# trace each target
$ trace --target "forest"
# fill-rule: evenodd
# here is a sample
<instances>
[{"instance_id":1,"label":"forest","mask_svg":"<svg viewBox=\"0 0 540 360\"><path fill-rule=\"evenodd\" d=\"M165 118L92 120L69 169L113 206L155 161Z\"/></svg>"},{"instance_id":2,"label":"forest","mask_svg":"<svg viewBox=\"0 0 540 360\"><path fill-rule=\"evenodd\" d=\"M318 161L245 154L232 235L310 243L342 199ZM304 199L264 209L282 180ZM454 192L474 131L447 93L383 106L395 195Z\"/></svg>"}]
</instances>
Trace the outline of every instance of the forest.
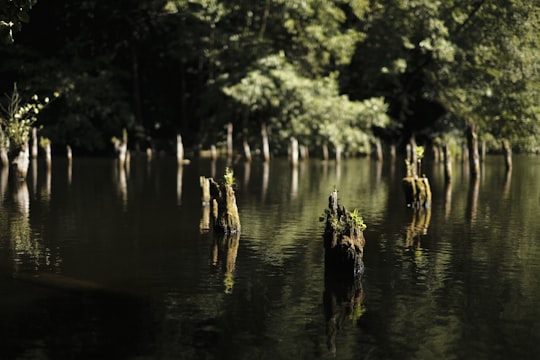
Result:
<instances>
[{"instance_id":1,"label":"forest","mask_svg":"<svg viewBox=\"0 0 540 360\"><path fill-rule=\"evenodd\" d=\"M513 152L534 153L539 149L540 59L540 7L537 2L526 0L264 0L253 2L234 0L123 0L119 1L3 0L0 9L0 89L2 106L0 116L0 147L8 150L27 145L29 128L37 128L39 137L51 142L53 153L64 154L68 144L75 154L104 156L114 153L114 140L126 132L130 151L152 150L174 154L179 133L189 153L196 157L200 150L212 148L224 149L230 141L240 156L286 156L292 144L299 145L301 156L323 157L380 156L402 152L410 142L454 154L467 153L474 161L487 152L505 153L508 158Z\"/></svg>"}]
</instances>

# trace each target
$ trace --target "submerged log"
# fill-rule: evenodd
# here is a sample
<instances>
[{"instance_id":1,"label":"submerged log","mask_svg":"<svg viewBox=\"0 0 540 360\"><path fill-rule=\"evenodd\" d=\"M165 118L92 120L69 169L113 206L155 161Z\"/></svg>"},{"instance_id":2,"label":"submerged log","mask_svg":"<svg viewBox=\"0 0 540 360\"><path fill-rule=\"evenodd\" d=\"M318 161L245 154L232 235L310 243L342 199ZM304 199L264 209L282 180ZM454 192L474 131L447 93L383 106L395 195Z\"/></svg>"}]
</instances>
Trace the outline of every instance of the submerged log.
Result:
<instances>
[{"instance_id":1,"label":"submerged log","mask_svg":"<svg viewBox=\"0 0 540 360\"><path fill-rule=\"evenodd\" d=\"M326 275L336 276L350 279L354 278L362 273L364 269L363 258L363 250L365 243L363 232L365 226L362 219L358 214L356 209L351 213L338 204L337 194L337 190L334 190L329 197L329 207L325 212L325 218L320 220L326 220L324 235L325 261L325 269Z\"/></svg>"},{"instance_id":2,"label":"submerged log","mask_svg":"<svg viewBox=\"0 0 540 360\"><path fill-rule=\"evenodd\" d=\"M415 208L424 207L431 207L432 195L429 180L425 177L408 176L408 177L403 178L402 182L405 195L406 199L407 206Z\"/></svg>"}]
</instances>

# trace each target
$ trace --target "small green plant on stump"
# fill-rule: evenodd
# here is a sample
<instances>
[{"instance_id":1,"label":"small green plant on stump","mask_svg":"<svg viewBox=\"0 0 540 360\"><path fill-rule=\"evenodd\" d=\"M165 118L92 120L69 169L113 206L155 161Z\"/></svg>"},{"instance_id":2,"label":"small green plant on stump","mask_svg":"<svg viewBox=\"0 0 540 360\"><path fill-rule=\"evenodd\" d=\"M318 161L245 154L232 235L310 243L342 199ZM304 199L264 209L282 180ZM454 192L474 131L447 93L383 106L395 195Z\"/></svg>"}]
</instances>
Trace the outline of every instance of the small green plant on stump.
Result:
<instances>
[{"instance_id":1,"label":"small green plant on stump","mask_svg":"<svg viewBox=\"0 0 540 360\"><path fill-rule=\"evenodd\" d=\"M357 209L351 212L347 211L344 207L338 204L337 195L337 190L334 189L329 198L329 206L325 211L324 216L320 220L325 222L324 240L325 254L325 266L327 274L332 274L347 278L353 278L359 275L363 272L363 250L365 243L363 232L366 228L365 224Z\"/></svg>"}]
</instances>

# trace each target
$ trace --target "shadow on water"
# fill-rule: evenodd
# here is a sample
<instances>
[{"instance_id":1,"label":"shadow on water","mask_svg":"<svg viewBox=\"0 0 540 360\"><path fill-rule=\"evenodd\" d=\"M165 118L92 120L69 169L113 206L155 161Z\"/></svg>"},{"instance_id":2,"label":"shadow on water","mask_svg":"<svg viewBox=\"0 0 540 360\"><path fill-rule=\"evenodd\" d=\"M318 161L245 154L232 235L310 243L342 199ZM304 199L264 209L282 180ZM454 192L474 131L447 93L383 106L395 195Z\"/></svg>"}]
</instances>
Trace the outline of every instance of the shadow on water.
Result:
<instances>
[{"instance_id":1,"label":"shadow on water","mask_svg":"<svg viewBox=\"0 0 540 360\"><path fill-rule=\"evenodd\" d=\"M82 359L111 358L122 359L148 353L149 349L145 347L149 338L150 313L148 303L141 297L95 283L48 272L20 272L10 276L6 274L1 279L3 293L0 297L0 316L2 320L0 327L0 335L2 339L2 358L73 358ZM141 337L146 341L140 342Z\"/></svg>"}]
</instances>

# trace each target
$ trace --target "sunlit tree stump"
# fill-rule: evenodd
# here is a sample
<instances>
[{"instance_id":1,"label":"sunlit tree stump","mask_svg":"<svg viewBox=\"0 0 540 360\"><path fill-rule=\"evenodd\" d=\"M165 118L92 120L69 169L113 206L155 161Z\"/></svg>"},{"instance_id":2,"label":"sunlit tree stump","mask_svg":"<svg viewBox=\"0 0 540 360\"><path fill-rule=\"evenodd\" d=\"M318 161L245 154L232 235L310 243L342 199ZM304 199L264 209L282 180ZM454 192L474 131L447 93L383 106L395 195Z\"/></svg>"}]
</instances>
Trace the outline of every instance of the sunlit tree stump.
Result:
<instances>
[{"instance_id":1,"label":"sunlit tree stump","mask_svg":"<svg viewBox=\"0 0 540 360\"><path fill-rule=\"evenodd\" d=\"M202 194L201 199L203 205L205 206L210 205L211 200L210 189L210 179L205 177L206 176L200 176L200 185Z\"/></svg>"},{"instance_id":2,"label":"sunlit tree stump","mask_svg":"<svg viewBox=\"0 0 540 360\"><path fill-rule=\"evenodd\" d=\"M213 229L226 234L239 232L241 228L239 214L236 202L235 192L232 185L224 183L218 184L214 179L210 178L210 192L212 200L213 212Z\"/></svg>"},{"instance_id":3,"label":"sunlit tree stump","mask_svg":"<svg viewBox=\"0 0 540 360\"><path fill-rule=\"evenodd\" d=\"M405 177L402 182L406 200L407 206L415 208L424 207L431 207L432 198L432 194L430 186L429 181L426 177L420 177L413 176L409 177Z\"/></svg>"},{"instance_id":4,"label":"sunlit tree stump","mask_svg":"<svg viewBox=\"0 0 540 360\"><path fill-rule=\"evenodd\" d=\"M325 271L327 275L343 278L354 278L362 274L364 268L363 259L363 250L365 243L363 232L365 228L362 217L358 213L356 209L352 212L347 211L344 207L338 204L337 194L337 190L334 190L329 197L329 206L325 213L325 218L320 219L326 222L324 234L325 262Z\"/></svg>"},{"instance_id":5,"label":"sunlit tree stump","mask_svg":"<svg viewBox=\"0 0 540 360\"><path fill-rule=\"evenodd\" d=\"M12 165L16 178L21 180L25 180L27 176L29 168L30 162L30 158L29 149L27 144L23 144L21 148L14 152L16 154L12 161Z\"/></svg>"}]
</instances>

